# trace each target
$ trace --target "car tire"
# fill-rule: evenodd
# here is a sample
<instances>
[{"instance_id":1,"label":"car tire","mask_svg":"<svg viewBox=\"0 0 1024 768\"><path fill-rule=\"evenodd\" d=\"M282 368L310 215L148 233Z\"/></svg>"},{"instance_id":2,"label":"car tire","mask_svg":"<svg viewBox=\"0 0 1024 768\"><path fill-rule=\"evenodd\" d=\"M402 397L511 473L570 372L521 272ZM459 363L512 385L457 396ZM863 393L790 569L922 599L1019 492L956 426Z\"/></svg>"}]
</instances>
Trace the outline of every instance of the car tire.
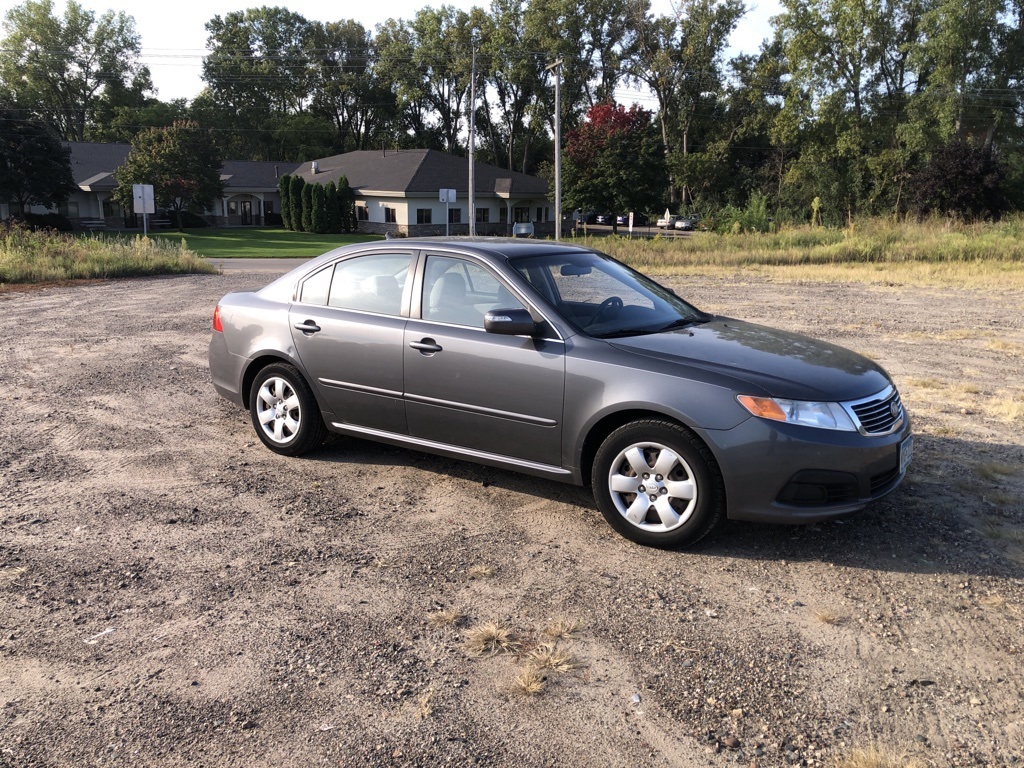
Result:
<instances>
[{"instance_id":1,"label":"car tire","mask_svg":"<svg viewBox=\"0 0 1024 768\"><path fill-rule=\"evenodd\" d=\"M626 538L643 545L661 548L676 548L694 544L713 530L723 517L725 496L722 478L713 456L697 436L680 425L666 421L653 419L631 422L617 429L604 440L596 454L591 474L592 488L597 505L611 527Z\"/></svg>"},{"instance_id":2,"label":"car tire","mask_svg":"<svg viewBox=\"0 0 1024 768\"><path fill-rule=\"evenodd\" d=\"M322 443L327 433L316 399L305 380L294 366L283 363L277 363L264 367L256 376L250 392L250 414L255 431L263 443L271 450L282 455L295 456L311 451Z\"/></svg>"}]
</instances>

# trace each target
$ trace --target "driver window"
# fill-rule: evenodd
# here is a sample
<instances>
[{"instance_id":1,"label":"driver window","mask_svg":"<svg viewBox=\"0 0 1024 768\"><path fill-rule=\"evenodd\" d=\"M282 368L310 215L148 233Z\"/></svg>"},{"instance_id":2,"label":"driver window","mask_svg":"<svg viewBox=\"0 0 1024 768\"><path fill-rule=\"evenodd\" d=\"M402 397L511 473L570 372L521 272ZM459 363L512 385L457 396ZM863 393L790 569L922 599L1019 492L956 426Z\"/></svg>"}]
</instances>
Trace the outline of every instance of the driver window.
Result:
<instances>
[{"instance_id":1,"label":"driver window","mask_svg":"<svg viewBox=\"0 0 1024 768\"><path fill-rule=\"evenodd\" d=\"M522 303L488 270L472 261L444 256L429 255L426 262L422 309L423 319L478 328L484 328L484 316L489 310L523 308Z\"/></svg>"}]
</instances>

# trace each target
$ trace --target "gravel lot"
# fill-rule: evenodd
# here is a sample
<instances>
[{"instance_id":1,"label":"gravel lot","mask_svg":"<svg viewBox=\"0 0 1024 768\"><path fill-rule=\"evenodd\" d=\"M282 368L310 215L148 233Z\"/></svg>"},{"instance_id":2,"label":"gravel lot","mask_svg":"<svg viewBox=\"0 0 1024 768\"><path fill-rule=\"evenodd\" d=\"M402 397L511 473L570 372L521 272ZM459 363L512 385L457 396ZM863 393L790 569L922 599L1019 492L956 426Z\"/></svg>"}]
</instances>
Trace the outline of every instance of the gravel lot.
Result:
<instances>
[{"instance_id":1,"label":"gravel lot","mask_svg":"<svg viewBox=\"0 0 1024 768\"><path fill-rule=\"evenodd\" d=\"M259 287L269 276L236 273L50 288L0 296L0 446L0 766L436 766L756 766L827 765L872 745L930 766L1024 765L1024 298L1011 293L827 284L770 284L749 279L666 279L702 308L809 333L870 355L892 372L915 419L916 455L909 479L897 493L843 522L793 528L731 523L693 551L645 551L613 534L581 489L354 440L335 440L304 460L278 457L258 444L244 411L215 396L205 367L211 310L222 293ZM513 651L477 656L466 648L466 635L490 620L508 628L519 644ZM539 694L526 695L521 675L548 643L571 654L571 669L545 669Z\"/></svg>"}]
</instances>

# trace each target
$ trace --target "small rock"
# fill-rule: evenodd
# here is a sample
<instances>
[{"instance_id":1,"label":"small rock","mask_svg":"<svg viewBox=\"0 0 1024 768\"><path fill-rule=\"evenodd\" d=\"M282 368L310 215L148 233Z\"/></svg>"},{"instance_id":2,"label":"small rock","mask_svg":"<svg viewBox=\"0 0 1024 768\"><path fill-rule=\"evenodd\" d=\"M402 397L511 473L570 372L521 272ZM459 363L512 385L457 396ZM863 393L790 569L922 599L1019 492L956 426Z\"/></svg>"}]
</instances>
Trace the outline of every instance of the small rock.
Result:
<instances>
[{"instance_id":1,"label":"small rock","mask_svg":"<svg viewBox=\"0 0 1024 768\"><path fill-rule=\"evenodd\" d=\"M731 716L735 719L740 719L744 716L744 712L742 708L736 708L731 711Z\"/></svg>"},{"instance_id":2,"label":"small rock","mask_svg":"<svg viewBox=\"0 0 1024 768\"><path fill-rule=\"evenodd\" d=\"M249 730L257 728L257 723L252 720L245 720L241 725L241 730Z\"/></svg>"},{"instance_id":3,"label":"small rock","mask_svg":"<svg viewBox=\"0 0 1024 768\"><path fill-rule=\"evenodd\" d=\"M636 692L631 698L631 702L635 705L639 705L642 701L642 697Z\"/></svg>"},{"instance_id":4,"label":"small rock","mask_svg":"<svg viewBox=\"0 0 1024 768\"><path fill-rule=\"evenodd\" d=\"M727 748L732 749L737 749L741 746L741 742L737 737L733 735L729 735L723 739L723 743Z\"/></svg>"}]
</instances>

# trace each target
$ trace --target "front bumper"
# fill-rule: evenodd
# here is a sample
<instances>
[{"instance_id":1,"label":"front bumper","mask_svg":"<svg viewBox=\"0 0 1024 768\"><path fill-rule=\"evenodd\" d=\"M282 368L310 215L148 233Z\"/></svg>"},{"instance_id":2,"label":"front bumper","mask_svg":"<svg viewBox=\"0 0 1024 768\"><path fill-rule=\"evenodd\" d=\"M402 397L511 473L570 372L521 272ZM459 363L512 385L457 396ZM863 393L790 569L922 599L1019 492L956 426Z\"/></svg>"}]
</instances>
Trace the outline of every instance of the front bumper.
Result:
<instances>
[{"instance_id":1,"label":"front bumper","mask_svg":"<svg viewBox=\"0 0 1024 768\"><path fill-rule=\"evenodd\" d=\"M726 488L728 518L738 520L778 523L809 523L843 516L859 510L897 488L906 474L900 472L900 445L911 433L909 416L899 431L882 437L868 437L855 432L844 432L771 422L753 417L730 430L706 431L705 437L721 468Z\"/></svg>"}]
</instances>

